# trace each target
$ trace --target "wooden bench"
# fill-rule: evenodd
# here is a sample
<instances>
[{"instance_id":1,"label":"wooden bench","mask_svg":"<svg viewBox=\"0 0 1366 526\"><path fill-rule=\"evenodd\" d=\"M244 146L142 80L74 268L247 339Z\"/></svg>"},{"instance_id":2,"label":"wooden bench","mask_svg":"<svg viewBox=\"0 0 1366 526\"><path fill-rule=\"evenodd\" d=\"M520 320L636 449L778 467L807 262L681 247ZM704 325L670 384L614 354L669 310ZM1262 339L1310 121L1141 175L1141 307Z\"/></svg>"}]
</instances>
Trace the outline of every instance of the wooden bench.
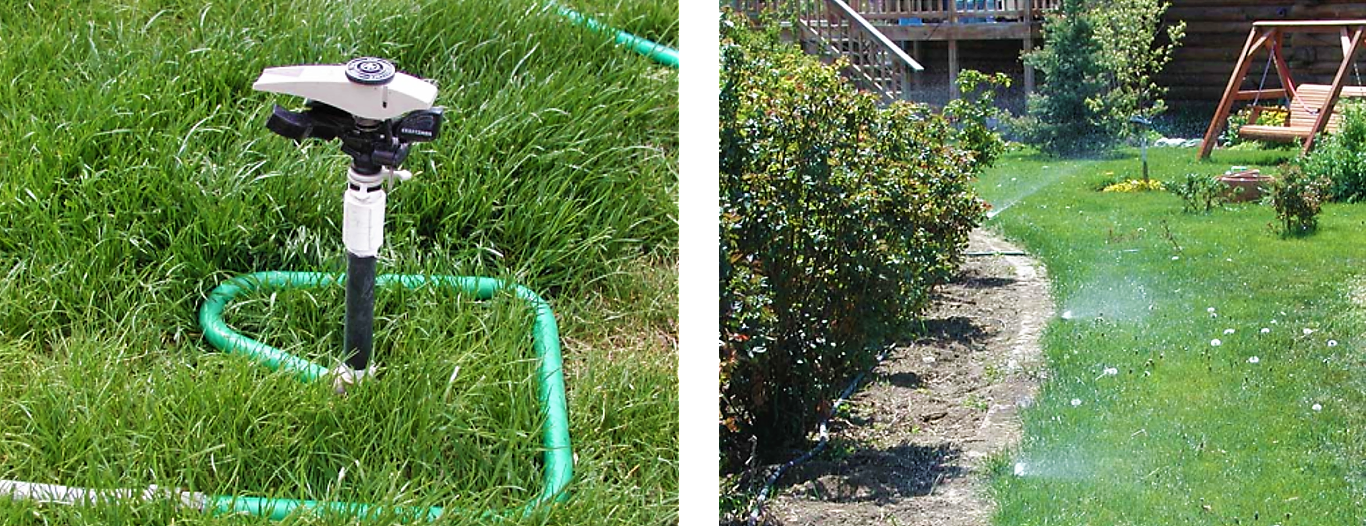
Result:
<instances>
[{"instance_id":1,"label":"wooden bench","mask_svg":"<svg viewBox=\"0 0 1366 526\"><path fill-rule=\"evenodd\" d=\"M1318 114L1331 92L1331 86L1319 84L1303 84L1297 89L1294 97L1289 102L1289 116L1287 126L1272 126L1251 124L1242 126L1238 131L1238 136L1249 139L1286 142L1301 138L1308 138L1316 122ZM1359 97L1366 97L1366 86L1343 86L1340 98ZM1331 133L1337 130L1342 116L1335 106L1335 110L1327 123L1325 131ZM1255 106L1247 121L1255 122L1262 108Z\"/></svg>"}]
</instances>

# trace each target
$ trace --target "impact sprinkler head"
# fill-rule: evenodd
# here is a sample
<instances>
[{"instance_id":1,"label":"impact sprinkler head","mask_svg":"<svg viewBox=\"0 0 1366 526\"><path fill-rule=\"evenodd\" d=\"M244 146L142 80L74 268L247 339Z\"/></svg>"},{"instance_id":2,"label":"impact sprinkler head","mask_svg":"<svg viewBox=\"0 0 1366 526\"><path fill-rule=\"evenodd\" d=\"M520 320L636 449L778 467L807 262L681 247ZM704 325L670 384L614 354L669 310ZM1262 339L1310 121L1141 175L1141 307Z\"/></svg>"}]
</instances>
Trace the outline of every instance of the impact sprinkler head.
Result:
<instances>
[{"instance_id":1,"label":"impact sprinkler head","mask_svg":"<svg viewBox=\"0 0 1366 526\"><path fill-rule=\"evenodd\" d=\"M438 92L434 84L400 72L387 60L362 56L343 65L307 65L267 68L252 86L255 90L288 94L306 98L305 111L295 112L276 105L266 127L279 135L299 142L311 138L327 141L340 138L343 151L352 157L354 170L371 176L385 169L394 170L406 159L411 143L433 141L439 136L445 108L432 106Z\"/></svg>"}]
</instances>

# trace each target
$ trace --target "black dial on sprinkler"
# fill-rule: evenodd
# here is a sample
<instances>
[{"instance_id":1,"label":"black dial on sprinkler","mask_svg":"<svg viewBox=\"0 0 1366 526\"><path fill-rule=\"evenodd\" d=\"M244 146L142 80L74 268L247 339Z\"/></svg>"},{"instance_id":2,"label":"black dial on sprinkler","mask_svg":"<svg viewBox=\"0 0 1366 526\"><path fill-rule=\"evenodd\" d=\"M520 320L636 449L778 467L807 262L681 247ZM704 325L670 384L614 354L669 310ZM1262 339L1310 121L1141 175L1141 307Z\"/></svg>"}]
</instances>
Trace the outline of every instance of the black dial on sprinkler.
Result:
<instances>
[{"instance_id":1,"label":"black dial on sprinkler","mask_svg":"<svg viewBox=\"0 0 1366 526\"><path fill-rule=\"evenodd\" d=\"M353 82L366 85L382 85L391 81L396 71L392 63L384 59L369 57L363 57L350 60L346 66L346 74L348 79Z\"/></svg>"}]
</instances>

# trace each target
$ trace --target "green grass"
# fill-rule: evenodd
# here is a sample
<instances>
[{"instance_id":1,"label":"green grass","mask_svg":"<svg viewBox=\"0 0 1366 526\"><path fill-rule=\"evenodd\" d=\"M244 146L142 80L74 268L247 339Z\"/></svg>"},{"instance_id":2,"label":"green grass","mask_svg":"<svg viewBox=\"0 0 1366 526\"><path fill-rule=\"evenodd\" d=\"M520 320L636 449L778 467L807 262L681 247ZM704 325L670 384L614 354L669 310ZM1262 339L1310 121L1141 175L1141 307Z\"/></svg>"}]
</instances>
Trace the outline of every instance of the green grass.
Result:
<instances>
[{"instance_id":1,"label":"green grass","mask_svg":"<svg viewBox=\"0 0 1366 526\"><path fill-rule=\"evenodd\" d=\"M208 291L232 275L263 270L342 271L345 261L339 232L345 161L336 144L295 145L263 128L272 103L298 108L302 101L249 89L262 67L303 63L337 63L362 54L391 58L403 70L438 81L447 118L440 140L416 146L406 166L418 175L391 193L380 272L486 275L520 282L547 297L560 320L576 466L570 500L546 514L507 523L623 524L668 523L677 517L676 246L678 139L677 74L539 9L530 1L132 1L120 2L31 2L0 5L0 138L0 344L0 478L103 488L183 487L199 492L481 509L519 506L540 491L540 422L529 337L530 312L510 297L480 303L451 292L382 290L377 305L376 354L384 376L344 397L214 350L202 339L194 316ZM225 314L228 324L278 347L332 364L340 358L343 293L338 289L247 296ZM203 516L156 503L79 508L0 501L0 522L43 524L260 523L259 519ZM582 0L565 4L643 37L677 45L677 2ZM347 524L346 517L298 517L292 523Z\"/></svg>"},{"instance_id":2,"label":"green grass","mask_svg":"<svg viewBox=\"0 0 1366 526\"><path fill-rule=\"evenodd\" d=\"M1101 161L1069 161L1039 158L1027 152L1011 154L981 179L980 187L988 202L1012 204L987 224L1020 241L1048 267L1059 312L1071 311L1073 320L1052 320L1043 339L1049 372L1034 407L1024 412L1025 439L1011 461L995 463L994 489L1000 506L994 521L1001 525L1192 524L1353 524L1363 521L1364 413L1362 345L1366 345L1364 307L1350 298L1362 280L1364 207L1331 203L1324 208L1317 234L1286 238L1273 231L1274 211L1256 204L1229 206L1204 215L1182 214L1180 199L1169 193L1113 194L1094 191L1106 172L1137 178L1139 164L1135 150L1121 158ZM1193 149L1150 150L1154 178L1174 181L1188 173L1218 174L1235 164L1260 166L1267 172L1292 152L1215 152L1214 162L1195 162ZM1118 368L1117 376L1101 376L1106 367Z\"/></svg>"}]
</instances>

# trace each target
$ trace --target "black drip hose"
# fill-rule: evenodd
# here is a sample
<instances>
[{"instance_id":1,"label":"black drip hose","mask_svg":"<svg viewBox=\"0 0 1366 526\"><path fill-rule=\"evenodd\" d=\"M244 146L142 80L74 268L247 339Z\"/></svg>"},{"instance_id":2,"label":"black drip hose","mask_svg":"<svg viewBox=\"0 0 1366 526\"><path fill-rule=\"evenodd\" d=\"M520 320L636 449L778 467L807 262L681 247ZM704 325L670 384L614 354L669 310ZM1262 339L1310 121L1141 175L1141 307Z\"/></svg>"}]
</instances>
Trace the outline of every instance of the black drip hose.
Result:
<instances>
[{"instance_id":1,"label":"black drip hose","mask_svg":"<svg viewBox=\"0 0 1366 526\"><path fill-rule=\"evenodd\" d=\"M886 356L893 347L889 346L876 356L875 362L869 369L859 373L845 389L832 406L829 413L820 421L818 434L819 438L817 445L800 456L782 465L769 476L759 494L751 511L748 522L748 526L755 526L762 512L763 505L766 500L771 489L787 470L812 458L823 450L828 442L828 437L827 423L837 412L840 406L848 399L867 373L876 368Z\"/></svg>"}]
</instances>

